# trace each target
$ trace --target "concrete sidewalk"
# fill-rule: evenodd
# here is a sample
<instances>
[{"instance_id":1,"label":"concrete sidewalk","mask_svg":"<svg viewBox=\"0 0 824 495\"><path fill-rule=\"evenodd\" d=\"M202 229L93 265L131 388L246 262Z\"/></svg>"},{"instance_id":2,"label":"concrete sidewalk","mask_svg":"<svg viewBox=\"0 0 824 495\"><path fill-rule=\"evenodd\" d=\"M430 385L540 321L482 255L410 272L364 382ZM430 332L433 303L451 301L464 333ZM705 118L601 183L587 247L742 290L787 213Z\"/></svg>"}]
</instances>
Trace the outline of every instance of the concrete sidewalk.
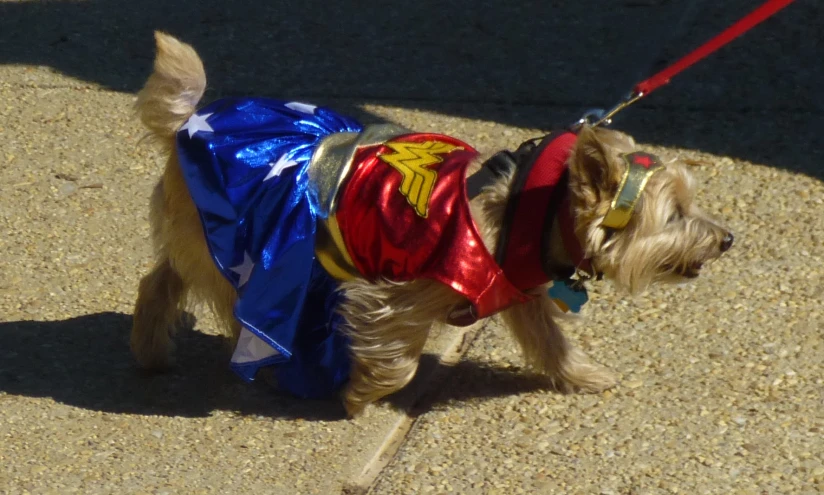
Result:
<instances>
[{"instance_id":1,"label":"concrete sidewalk","mask_svg":"<svg viewBox=\"0 0 824 495\"><path fill-rule=\"evenodd\" d=\"M233 2L232 12L219 3L165 2L162 12L151 2L4 2L0 5L0 226L0 493L315 493L537 493L556 494L779 493L808 494L824 492L824 359L821 270L824 247L821 92L822 66L812 62L821 47L821 7L804 0L665 88L618 122L663 155L696 159L702 206L725 220L736 233L737 246L690 287L660 288L633 300L595 283L584 320L570 326L569 335L597 360L622 375L618 388L598 396L560 395L541 389L526 374L512 342L495 321L466 333L446 328L431 343L418 380L405 391L354 421L343 420L339 404L275 397L265 384L246 385L228 371L226 349L205 312L180 336L178 372L146 377L132 363L127 341L137 281L150 265L146 203L162 166L158 153L137 143L143 132L131 115L132 94L149 72L152 28L162 27L194 43L206 59L211 98L231 93L309 99L352 111L365 120L390 120L413 128L453 134L484 150L511 146L555 123L566 123L591 104L608 104L638 78L655 42L639 36L640 26L666 33L684 11L676 1L484 3L467 10L437 2L418 2L404 10L381 7L368 15L348 4ZM693 19L664 43L664 53L684 53L753 6L743 1L697 3Z\"/></svg>"}]
</instances>

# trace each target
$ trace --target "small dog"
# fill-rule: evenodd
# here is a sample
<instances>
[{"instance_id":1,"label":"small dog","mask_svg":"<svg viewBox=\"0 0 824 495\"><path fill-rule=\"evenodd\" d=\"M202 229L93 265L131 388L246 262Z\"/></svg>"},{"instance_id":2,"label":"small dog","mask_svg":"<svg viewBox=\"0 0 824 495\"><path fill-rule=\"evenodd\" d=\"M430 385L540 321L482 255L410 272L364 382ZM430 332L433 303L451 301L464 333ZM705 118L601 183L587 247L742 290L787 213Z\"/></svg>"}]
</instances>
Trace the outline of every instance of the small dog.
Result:
<instances>
[{"instance_id":1,"label":"small dog","mask_svg":"<svg viewBox=\"0 0 824 495\"><path fill-rule=\"evenodd\" d=\"M156 370L170 366L174 326L187 300L207 301L236 345L231 366L250 381L261 366L272 366L282 387L301 397L341 392L349 416L358 415L370 403L404 387L413 378L431 326L438 321L464 325L499 312L523 351L526 362L560 390L600 391L615 385L613 374L567 343L558 324L567 304L548 295L548 288L564 286L576 293L587 276L603 276L635 294L654 282L680 282L697 277L703 265L731 248L734 236L695 205L695 181L682 163L662 164L656 156L638 150L632 138L619 132L584 125L485 158L459 140L447 136L415 133L390 124L367 126L312 105L253 98L219 100L196 112L207 82L202 62L192 47L159 32L154 70L138 96L137 111L144 124L169 155L165 171L151 198L151 223L157 263L140 282L130 348L142 366ZM565 283L576 273L584 278L575 283Z\"/></svg>"}]
</instances>

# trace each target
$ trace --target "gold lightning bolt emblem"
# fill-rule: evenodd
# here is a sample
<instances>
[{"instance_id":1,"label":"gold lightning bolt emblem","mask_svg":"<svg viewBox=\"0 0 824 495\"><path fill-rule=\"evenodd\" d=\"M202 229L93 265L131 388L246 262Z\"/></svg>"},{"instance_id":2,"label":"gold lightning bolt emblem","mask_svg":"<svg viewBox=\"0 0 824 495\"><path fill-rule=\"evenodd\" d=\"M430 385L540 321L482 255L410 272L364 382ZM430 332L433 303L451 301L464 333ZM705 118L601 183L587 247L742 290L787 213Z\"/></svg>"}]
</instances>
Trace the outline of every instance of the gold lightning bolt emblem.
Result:
<instances>
[{"instance_id":1,"label":"gold lightning bolt emblem","mask_svg":"<svg viewBox=\"0 0 824 495\"><path fill-rule=\"evenodd\" d=\"M421 143L413 142L388 142L384 144L396 153L379 155L380 159L401 173L403 178L399 190L407 199L410 205L414 207L417 214L422 217L427 218L430 197L438 176L436 171L425 167L443 162L443 157L438 155L447 154L464 148L439 141L426 141Z\"/></svg>"}]
</instances>

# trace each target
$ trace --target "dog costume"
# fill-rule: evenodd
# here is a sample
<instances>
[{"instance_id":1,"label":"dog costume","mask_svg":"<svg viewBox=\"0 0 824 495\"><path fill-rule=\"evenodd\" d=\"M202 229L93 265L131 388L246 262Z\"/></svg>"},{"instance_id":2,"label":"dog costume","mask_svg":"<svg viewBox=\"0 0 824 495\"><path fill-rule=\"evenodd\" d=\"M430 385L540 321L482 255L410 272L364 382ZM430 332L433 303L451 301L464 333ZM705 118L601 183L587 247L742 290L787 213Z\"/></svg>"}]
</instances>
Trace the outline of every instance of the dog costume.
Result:
<instances>
[{"instance_id":1,"label":"dog costume","mask_svg":"<svg viewBox=\"0 0 824 495\"><path fill-rule=\"evenodd\" d=\"M389 123L364 127L351 119L312 105L255 98L217 100L199 111L182 126L177 135L177 152L187 186L200 215L208 248L219 270L239 292L234 314L243 327L232 360L232 368L245 380L253 380L259 368L272 365L280 387L300 397L324 397L336 392L347 380L350 364L342 317L334 310L344 295L336 290L340 282L358 277L396 281L430 278L444 283L466 298L467 307L457 308L450 321L466 324L531 298L524 292L554 279L568 277L575 268L550 266L540 253L546 252L550 223L557 213L565 232L574 230L565 197L567 175L566 162L577 135L566 131L515 153L501 152L467 182L467 166L479 154L467 144L449 136L412 132ZM514 199L510 199L496 257L487 251L470 215L469 201L491 177L501 174L504 166L518 166ZM578 266L586 263L573 233L565 238L566 247Z\"/></svg>"}]
</instances>

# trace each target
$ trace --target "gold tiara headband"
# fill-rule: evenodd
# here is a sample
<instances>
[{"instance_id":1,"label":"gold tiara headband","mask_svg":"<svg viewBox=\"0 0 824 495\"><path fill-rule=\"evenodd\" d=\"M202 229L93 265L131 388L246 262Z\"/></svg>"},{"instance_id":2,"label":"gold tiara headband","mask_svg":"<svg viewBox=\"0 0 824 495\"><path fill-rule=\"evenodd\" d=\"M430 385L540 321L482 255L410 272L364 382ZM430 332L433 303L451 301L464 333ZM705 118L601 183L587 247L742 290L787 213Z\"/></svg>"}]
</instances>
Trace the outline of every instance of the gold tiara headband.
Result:
<instances>
[{"instance_id":1,"label":"gold tiara headband","mask_svg":"<svg viewBox=\"0 0 824 495\"><path fill-rule=\"evenodd\" d=\"M650 177L658 171L664 168L657 156L643 152L635 152L621 155L627 164L627 168L623 176L618 193L613 200L609 211L602 222L602 226L615 229L623 229L629 222L636 204Z\"/></svg>"}]
</instances>

